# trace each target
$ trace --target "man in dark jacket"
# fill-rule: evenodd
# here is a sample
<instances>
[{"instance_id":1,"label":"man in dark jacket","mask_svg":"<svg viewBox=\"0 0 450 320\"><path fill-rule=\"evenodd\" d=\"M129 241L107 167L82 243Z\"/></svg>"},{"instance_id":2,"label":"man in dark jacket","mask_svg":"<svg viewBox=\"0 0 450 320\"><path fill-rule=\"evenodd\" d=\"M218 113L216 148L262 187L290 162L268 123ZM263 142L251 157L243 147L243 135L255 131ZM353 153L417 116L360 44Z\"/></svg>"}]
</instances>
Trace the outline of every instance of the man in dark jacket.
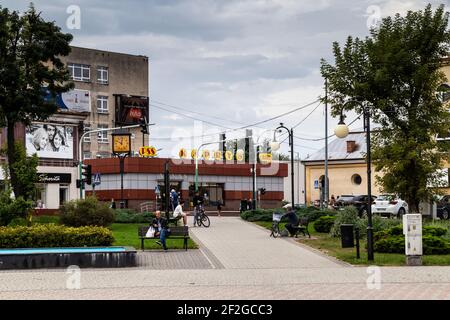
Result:
<instances>
[{"instance_id":1,"label":"man in dark jacket","mask_svg":"<svg viewBox=\"0 0 450 320\"><path fill-rule=\"evenodd\" d=\"M156 231L155 234L155 238L159 236L160 240L160 241L155 242L158 244L163 246L164 251L167 251L166 242L166 238L168 235L168 223L166 218L162 217L161 218L161 213L159 210L155 212L155 217L152 222L152 226L154 227Z\"/></svg>"},{"instance_id":2,"label":"man in dark jacket","mask_svg":"<svg viewBox=\"0 0 450 320\"><path fill-rule=\"evenodd\" d=\"M288 223L285 226L285 227L289 232L292 237L295 233L295 228L293 227L297 227L299 223L299 220L296 214L295 209L294 211L291 204L288 204L283 207L284 208L288 211L280 218L282 218L286 217L288 219Z\"/></svg>"}]
</instances>

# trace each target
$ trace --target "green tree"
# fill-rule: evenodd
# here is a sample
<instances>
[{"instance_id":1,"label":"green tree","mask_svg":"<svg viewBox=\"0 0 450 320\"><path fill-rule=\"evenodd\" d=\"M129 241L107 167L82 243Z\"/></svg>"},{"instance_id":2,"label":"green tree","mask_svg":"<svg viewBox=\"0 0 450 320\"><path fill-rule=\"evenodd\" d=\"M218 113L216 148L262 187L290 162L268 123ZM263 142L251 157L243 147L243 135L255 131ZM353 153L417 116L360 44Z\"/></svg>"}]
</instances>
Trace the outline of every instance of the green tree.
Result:
<instances>
[{"instance_id":1,"label":"green tree","mask_svg":"<svg viewBox=\"0 0 450 320\"><path fill-rule=\"evenodd\" d=\"M36 190L37 189L36 184L38 180L37 165L38 167L38 158L36 154L30 157L27 157L25 148L23 144L17 141L14 145L14 154L16 161L12 165L17 177L17 182L23 191L22 195L13 197L10 182L9 173L10 171L6 162L1 165L4 173L5 188L0 194L0 225L6 225L15 218L23 218L28 217L30 222L31 217L31 210L33 207L33 200L35 200ZM0 153L4 157L6 150L2 149Z\"/></svg>"},{"instance_id":2,"label":"green tree","mask_svg":"<svg viewBox=\"0 0 450 320\"><path fill-rule=\"evenodd\" d=\"M44 120L57 111L55 100L57 94L73 89L73 83L69 82L69 74L65 66L60 59L60 56L67 56L70 52L69 42L73 39L70 34L61 33L59 27L53 22L46 22L35 10L32 4L29 9L22 14L0 7L0 126L7 128L7 154L10 174L11 184L16 197L22 196L27 197L28 190L24 189L14 165L17 160L14 145L15 136L14 132L17 124L30 125L32 121ZM45 88L51 98L46 99L43 94Z\"/></svg>"},{"instance_id":3,"label":"green tree","mask_svg":"<svg viewBox=\"0 0 450 320\"><path fill-rule=\"evenodd\" d=\"M368 106L372 120L382 127L373 134L372 146L373 160L377 170L384 174L376 179L384 191L397 193L407 201L412 212L418 212L420 201L430 199L438 190L428 187L437 183L444 160L448 160L448 145L436 142L436 136L447 136L450 128L450 116L448 110L437 96L436 92L439 86L447 80L441 71L442 59L448 55L450 44L450 33L448 29L449 12L445 12L443 4L434 11L429 4L424 10L410 11L404 17L397 14L393 17L384 18L378 28L370 30L370 36L363 40L349 36L342 50L337 42L333 43L334 66L321 59L321 74L328 79L329 87L328 102L332 104L333 115L338 115L346 101L357 100L361 103L346 103L345 109L362 113L361 104Z\"/></svg>"}]
</instances>

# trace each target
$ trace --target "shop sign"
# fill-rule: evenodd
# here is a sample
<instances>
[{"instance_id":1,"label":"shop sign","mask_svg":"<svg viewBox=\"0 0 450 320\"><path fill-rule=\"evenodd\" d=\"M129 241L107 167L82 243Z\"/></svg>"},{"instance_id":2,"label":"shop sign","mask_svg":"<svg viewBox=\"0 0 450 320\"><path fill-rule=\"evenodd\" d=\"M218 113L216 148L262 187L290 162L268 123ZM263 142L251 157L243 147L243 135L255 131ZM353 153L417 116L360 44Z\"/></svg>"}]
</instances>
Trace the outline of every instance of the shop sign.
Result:
<instances>
[{"instance_id":1,"label":"shop sign","mask_svg":"<svg viewBox=\"0 0 450 320\"><path fill-rule=\"evenodd\" d=\"M39 183L66 183L70 184L71 182L71 174L57 173L38 173L38 177Z\"/></svg>"}]
</instances>

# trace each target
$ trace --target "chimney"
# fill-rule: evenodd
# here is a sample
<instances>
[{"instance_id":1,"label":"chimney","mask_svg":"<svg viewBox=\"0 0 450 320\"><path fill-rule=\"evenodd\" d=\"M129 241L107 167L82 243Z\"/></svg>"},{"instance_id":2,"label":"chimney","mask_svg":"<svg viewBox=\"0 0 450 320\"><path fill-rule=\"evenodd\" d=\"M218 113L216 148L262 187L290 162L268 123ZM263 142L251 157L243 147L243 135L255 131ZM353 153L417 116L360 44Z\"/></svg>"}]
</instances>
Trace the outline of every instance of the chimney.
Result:
<instances>
[{"instance_id":1,"label":"chimney","mask_svg":"<svg viewBox=\"0 0 450 320\"><path fill-rule=\"evenodd\" d=\"M355 151L356 149L356 142L351 140L349 141L347 141L347 153L351 153Z\"/></svg>"}]
</instances>

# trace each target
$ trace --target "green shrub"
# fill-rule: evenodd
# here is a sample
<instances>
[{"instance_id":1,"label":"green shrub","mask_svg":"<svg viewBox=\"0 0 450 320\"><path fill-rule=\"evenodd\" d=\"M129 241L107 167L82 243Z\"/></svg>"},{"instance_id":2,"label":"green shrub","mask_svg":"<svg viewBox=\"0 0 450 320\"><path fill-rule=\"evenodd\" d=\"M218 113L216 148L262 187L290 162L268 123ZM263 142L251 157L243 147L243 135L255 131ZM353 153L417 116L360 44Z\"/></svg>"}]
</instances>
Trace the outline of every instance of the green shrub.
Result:
<instances>
[{"instance_id":1,"label":"green shrub","mask_svg":"<svg viewBox=\"0 0 450 320\"><path fill-rule=\"evenodd\" d=\"M32 201L27 201L20 197L13 199L10 196L10 191L4 191L0 193L0 226L5 226L9 224L13 219L18 218L25 218L28 216L33 205Z\"/></svg>"},{"instance_id":2,"label":"green shrub","mask_svg":"<svg viewBox=\"0 0 450 320\"><path fill-rule=\"evenodd\" d=\"M313 225L315 230L318 232L323 233L329 233L331 229L331 228L334 224L334 222L336 218L336 216L322 216L316 220Z\"/></svg>"},{"instance_id":3,"label":"green shrub","mask_svg":"<svg viewBox=\"0 0 450 320\"><path fill-rule=\"evenodd\" d=\"M274 212L279 212L283 214L286 213L286 210L282 208L278 208L276 209L258 209L254 211L250 210L251 211L245 211L240 214L241 218L248 221L272 221L272 216ZM302 208L296 209L296 213L298 217L304 217L308 218L308 221L312 222L316 220L322 216L330 216L335 215L336 211L332 210L321 210L314 207L308 207L306 208Z\"/></svg>"},{"instance_id":4,"label":"green shrub","mask_svg":"<svg viewBox=\"0 0 450 320\"><path fill-rule=\"evenodd\" d=\"M344 209L337 212L334 222L333 226L331 227L330 234L333 237L340 237L341 235L340 230L340 226L343 224L352 224L356 226L358 225L359 226L358 222L359 220L357 209L351 206L347 207L344 208Z\"/></svg>"},{"instance_id":5,"label":"green shrub","mask_svg":"<svg viewBox=\"0 0 450 320\"><path fill-rule=\"evenodd\" d=\"M65 203L60 209L60 220L62 224L75 227L86 226L109 226L114 220L114 210L109 208L108 204L100 202L94 197L87 197L86 199L74 200Z\"/></svg>"},{"instance_id":6,"label":"green shrub","mask_svg":"<svg viewBox=\"0 0 450 320\"><path fill-rule=\"evenodd\" d=\"M0 248L12 248L67 247L100 246L111 246L114 240L111 230L103 227L98 227L88 226L76 228L52 224L38 224L31 227L20 226L14 227L0 227Z\"/></svg>"},{"instance_id":7,"label":"green shrub","mask_svg":"<svg viewBox=\"0 0 450 320\"><path fill-rule=\"evenodd\" d=\"M405 253L405 238L403 234L403 229L401 225L389 229L374 233L374 248L375 252L390 253ZM422 244L423 254L427 255L434 254L450 254L450 241L442 237L448 232L445 228L432 226L424 226L423 231Z\"/></svg>"},{"instance_id":8,"label":"green shrub","mask_svg":"<svg viewBox=\"0 0 450 320\"><path fill-rule=\"evenodd\" d=\"M116 209L118 210L114 210L114 222L117 223L149 223L153 220L155 216L154 213L148 212L140 213L136 211L128 209Z\"/></svg>"},{"instance_id":9,"label":"green shrub","mask_svg":"<svg viewBox=\"0 0 450 320\"><path fill-rule=\"evenodd\" d=\"M301 217L305 217L307 218L309 222L313 222L320 218L320 217L327 216L332 216L336 215L337 211L328 209L321 210L317 208L313 207L308 207L306 208L297 209L296 211L298 216Z\"/></svg>"}]
</instances>

